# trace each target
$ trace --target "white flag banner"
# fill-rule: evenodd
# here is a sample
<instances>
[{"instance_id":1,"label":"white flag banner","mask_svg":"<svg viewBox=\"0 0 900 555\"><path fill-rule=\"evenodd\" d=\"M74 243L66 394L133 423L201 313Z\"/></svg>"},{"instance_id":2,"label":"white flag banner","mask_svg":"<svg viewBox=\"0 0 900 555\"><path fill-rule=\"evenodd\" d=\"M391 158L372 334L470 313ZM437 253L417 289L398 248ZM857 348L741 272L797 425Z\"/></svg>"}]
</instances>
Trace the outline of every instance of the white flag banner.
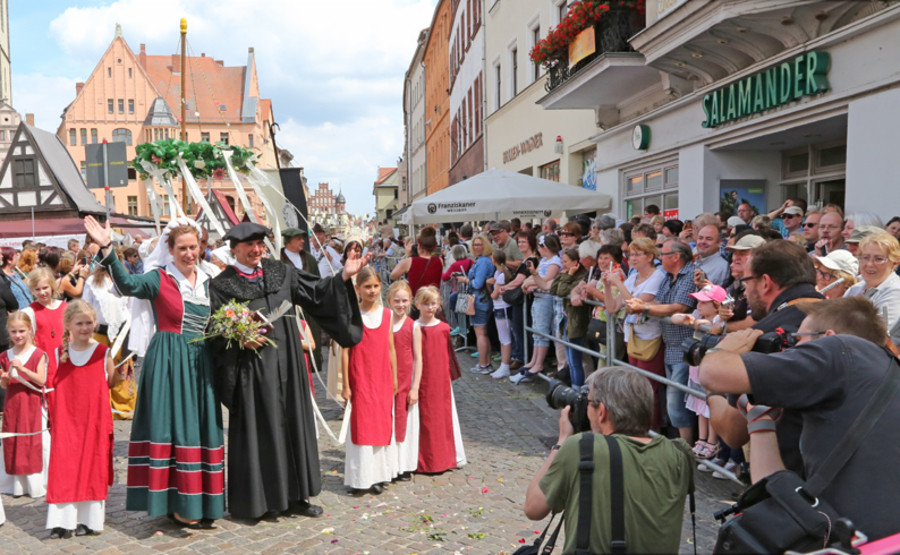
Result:
<instances>
[{"instance_id":1,"label":"white flag banner","mask_svg":"<svg viewBox=\"0 0 900 555\"><path fill-rule=\"evenodd\" d=\"M221 236L224 236L226 232L205 198L196 181L189 170L180 153L177 158L177 162L179 169L186 184L189 193L195 202L199 205L210 222L211 228Z\"/></svg>"}]
</instances>

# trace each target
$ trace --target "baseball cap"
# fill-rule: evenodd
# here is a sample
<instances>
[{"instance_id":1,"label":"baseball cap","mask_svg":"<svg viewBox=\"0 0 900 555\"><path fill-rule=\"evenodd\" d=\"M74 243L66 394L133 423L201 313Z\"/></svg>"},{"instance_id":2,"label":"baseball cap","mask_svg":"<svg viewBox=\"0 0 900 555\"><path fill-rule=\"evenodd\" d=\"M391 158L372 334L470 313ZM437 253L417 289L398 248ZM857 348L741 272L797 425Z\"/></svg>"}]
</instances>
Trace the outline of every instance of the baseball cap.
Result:
<instances>
[{"instance_id":1,"label":"baseball cap","mask_svg":"<svg viewBox=\"0 0 900 555\"><path fill-rule=\"evenodd\" d=\"M751 234L743 237L734 245L726 247L726 249L734 251L735 250L750 250L755 249L766 243L766 240L760 236Z\"/></svg>"},{"instance_id":2,"label":"baseball cap","mask_svg":"<svg viewBox=\"0 0 900 555\"><path fill-rule=\"evenodd\" d=\"M883 229L875 226L859 226L854 228L846 242L851 243L858 243L863 238L874 233L884 231Z\"/></svg>"},{"instance_id":3,"label":"baseball cap","mask_svg":"<svg viewBox=\"0 0 900 555\"><path fill-rule=\"evenodd\" d=\"M816 260L823 266L834 271L842 271L854 276L858 274L859 267L857 258L847 250L843 249L839 249L831 252L827 255L823 257L815 256Z\"/></svg>"},{"instance_id":4,"label":"baseball cap","mask_svg":"<svg viewBox=\"0 0 900 555\"><path fill-rule=\"evenodd\" d=\"M788 206L782 213L783 215L788 214L794 215L803 216L804 214L803 210L798 206Z\"/></svg>"},{"instance_id":5,"label":"baseball cap","mask_svg":"<svg viewBox=\"0 0 900 555\"><path fill-rule=\"evenodd\" d=\"M717 285L708 285L696 292L689 295L699 301L711 301L719 303L723 302L727 297L727 293L725 289Z\"/></svg>"},{"instance_id":6,"label":"baseball cap","mask_svg":"<svg viewBox=\"0 0 900 555\"><path fill-rule=\"evenodd\" d=\"M744 220L742 219L738 216L731 216L726 220L727 227L736 227L736 226L745 224Z\"/></svg>"}]
</instances>

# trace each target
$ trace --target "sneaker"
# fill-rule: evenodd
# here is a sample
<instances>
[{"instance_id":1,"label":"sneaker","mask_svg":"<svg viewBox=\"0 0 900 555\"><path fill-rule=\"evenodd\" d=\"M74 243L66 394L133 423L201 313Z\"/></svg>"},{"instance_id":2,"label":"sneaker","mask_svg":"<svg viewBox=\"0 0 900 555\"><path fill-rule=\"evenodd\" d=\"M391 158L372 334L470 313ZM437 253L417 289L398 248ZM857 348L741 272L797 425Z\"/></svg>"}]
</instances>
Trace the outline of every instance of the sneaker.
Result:
<instances>
[{"instance_id":1,"label":"sneaker","mask_svg":"<svg viewBox=\"0 0 900 555\"><path fill-rule=\"evenodd\" d=\"M725 464L724 469L732 473L736 473L738 470L738 464L733 461L729 461ZM723 474L718 471L714 471L712 475L713 478L724 480L728 480L731 478Z\"/></svg>"},{"instance_id":2,"label":"sneaker","mask_svg":"<svg viewBox=\"0 0 900 555\"><path fill-rule=\"evenodd\" d=\"M698 470L704 472L712 472L713 470L708 466L700 462L697 467ZM726 464L726 461L720 458L716 457L711 462L717 465L722 466Z\"/></svg>"},{"instance_id":3,"label":"sneaker","mask_svg":"<svg viewBox=\"0 0 900 555\"><path fill-rule=\"evenodd\" d=\"M459 326L458 326L454 328L450 333L451 336L460 335L461 331Z\"/></svg>"},{"instance_id":4,"label":"sneaker","mask_svg":"<svg viewBox=\"0 0 900 555\"><path fill-rule=\"evenodd\" d=\"M479 370L477 370L477 373L486 375L487 374L491 374L494 370L493 365L489 364L484 366L478 365L475 367Z\"/></svg>"},{"instance_id":5,"label":"sneaker","mask_svg":"<svg viewBox=\"0 0 900 555\"><path fill-rule=\"evenodd\" d=\"M501 379L510 376L510 367L506 365L501 365L496 371L491 374L491 378L496 379Z\"/></svg>"},{"instance_id":6,"label":"sneaker","mask_svg":"<svg viewBox=\"0 0 900 555\"><path fill-rule=\"evenodd\" d=\"M496 362L500 362L502 359L501 355L499 354L497 354L492 356L492 360Z\"/></svg>"},{"instance_id":7,"label":"sneaker","mask_svg":"<svg viewBox=\"0 0 900 555\"><path fill-rule=\"evenodd\" d=\"M472 352L470 356L473 358L477 358L479 355L479 354L476 349L476 351Z\"/></svg>"},{"instance_id":8,"label":"sneaker","mask_svg":"<svg viewBox=\"0 0 900 555\"><path fill-rule=\"evenodd\" d=\"M475 374L479 374L480 372L480 365L476 364L468 369L469 372Z\"/></svg>"}]
</instances>

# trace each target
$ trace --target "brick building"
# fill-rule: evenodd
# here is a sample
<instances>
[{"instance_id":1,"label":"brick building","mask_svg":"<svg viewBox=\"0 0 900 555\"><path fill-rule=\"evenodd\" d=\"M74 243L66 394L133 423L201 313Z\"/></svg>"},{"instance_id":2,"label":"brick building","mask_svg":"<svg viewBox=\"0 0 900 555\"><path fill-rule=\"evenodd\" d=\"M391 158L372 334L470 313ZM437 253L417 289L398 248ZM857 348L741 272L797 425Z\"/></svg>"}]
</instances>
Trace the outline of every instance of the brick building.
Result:
<instances>
[{"instance_id":1,"label":"brick building","mask_svg":"<svg viewBox=\"0 0 900 555\"><path fill-rule=\"evenodd\" d=\"M65 108L57 135L63 142L84 175L86 167L84 145L117 141L126 143L128 161L134 158L137 144L180 136L180 60L178 55L148 55L143 43L137 56L124 40L121 28L117 25L115 37L87 80L76 84L76 98ZM251 46L245 66L229 66L204 54L186 59L186 133L188 142L223 142L248 148L258 154L258 168L267 169L276 168L275 153L270 136L270 125L274 120L271 100L260 98L254 51ZM150 209L145 188L130 169L128 187L113 189L116 212L149 217ZM204 192L210 186L235 209L238 219L244 215L231 180L212 180L199 182ZM245 183L253 210L263 219L265 213L262 205ZM93 190L99 201L104 202L103 189ZM174 188L180 200L180 184ZM165 194L161 187L157 189L159 196Z\"/></svg>"}]
</instances>

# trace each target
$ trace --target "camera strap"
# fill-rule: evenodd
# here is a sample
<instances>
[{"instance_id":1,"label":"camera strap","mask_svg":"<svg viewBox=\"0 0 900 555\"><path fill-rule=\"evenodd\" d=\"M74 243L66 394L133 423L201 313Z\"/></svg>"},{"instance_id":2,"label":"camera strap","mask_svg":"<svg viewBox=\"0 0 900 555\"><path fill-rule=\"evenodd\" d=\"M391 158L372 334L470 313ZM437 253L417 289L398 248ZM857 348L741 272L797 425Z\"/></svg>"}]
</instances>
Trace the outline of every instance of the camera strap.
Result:
<instances>
[{"instance_id":1,"label":"camera strap","mask_svg":"<svg viewBox=\"0 0 900 555\"><path fill-rule=\"evenodd\" d=\"M576 542L575 555L590 555L590 535L592 512L593 470L595 466L593 456L594 434L590 432L584 432L579 440L580 458L578 469L580 476L579 507L576 534Z\"/></svg>"},{"instance_id":2,"label":"camera strap","mask_svg":"<svg viewBox=\"0 0 900 555\"><path fill-rule=\"evenodd\" d=\"M625 540L624 505L624 482L622 456L618 441L611 436L605 434L604 438L608 444L609 452L610 478L611 506L611 536L610 553L619 554L627 552L627 544Z\"/></svg>"}]
</instances>

